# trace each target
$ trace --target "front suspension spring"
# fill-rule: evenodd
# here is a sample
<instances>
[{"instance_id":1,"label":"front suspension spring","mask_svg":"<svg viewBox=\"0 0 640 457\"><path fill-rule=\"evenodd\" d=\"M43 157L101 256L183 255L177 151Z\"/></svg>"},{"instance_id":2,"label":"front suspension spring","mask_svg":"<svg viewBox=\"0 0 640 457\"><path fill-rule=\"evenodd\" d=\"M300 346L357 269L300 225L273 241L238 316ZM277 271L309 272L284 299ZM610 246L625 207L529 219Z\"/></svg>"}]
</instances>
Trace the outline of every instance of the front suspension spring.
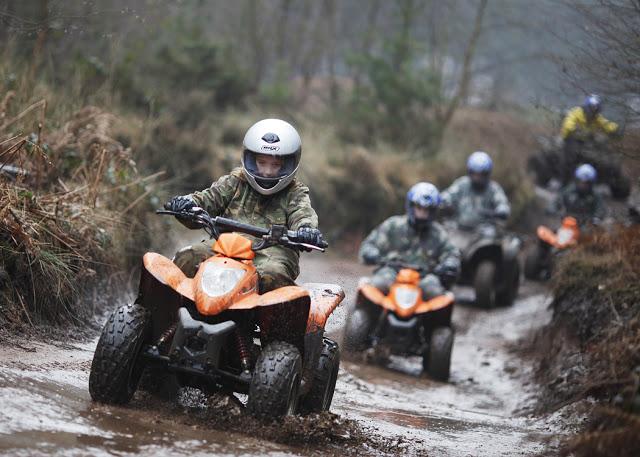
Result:
<instances>
[{"instance_id":1,"label":"front suspension spring","mask_svg":"<svg viewBox=\"0 0 640 457\"><path fill-rule=\"evenodd\" d=\"M240 359L241 369L244 371L249 371L251 367L252 360L251 359L251 352L249 343L247 337L241 329L237 328L235 331L235 336L237 349Z\"/></svg>"}]
</instances>

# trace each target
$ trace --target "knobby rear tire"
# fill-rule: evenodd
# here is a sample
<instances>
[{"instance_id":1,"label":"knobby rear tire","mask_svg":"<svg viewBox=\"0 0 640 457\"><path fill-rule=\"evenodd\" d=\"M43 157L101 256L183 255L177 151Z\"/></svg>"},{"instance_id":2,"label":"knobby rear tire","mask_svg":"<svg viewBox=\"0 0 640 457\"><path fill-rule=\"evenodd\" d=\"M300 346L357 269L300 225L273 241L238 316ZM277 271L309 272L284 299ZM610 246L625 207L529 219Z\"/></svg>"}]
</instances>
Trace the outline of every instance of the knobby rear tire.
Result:
<instances>
[{"instance_id":1,"label":"knobby rear tire","mask_svg":"<svg viewBox=\"0 0 640 457\"><path fill-rule=\"evenodd\" d=\"M344 332L343 345L346 351L351 352L357 352L366 349L367 343L371 329L373 321L369 313L364 310L365 309L354 307L351 312L347 315Z\"/></svg>"},{"instance_id":2,"label":"knobby rear tire","mask_svg":"<svg viewBox=\"0 0 640 457\"><path fill-rule=\"evenodd\" d=\"M307 395L303 399L301 405L301 412L306 414L319 412L328 411L332 402L339 370L340 356L340 351L337 343L328 338L324 338L322 350L311 388Z\"/></svg>"},{"instance_id":3,"label":"knobby rear tire","mask_svg":"<svg viewBox=\"0 0 640 457\"><path fill-rule=\"evenodd\" d=\"M473 283L476 296L476 305L482 308L490 309L496 306L496 288L495 283L496 267L493 261L485 260L480 262L476 270Z\"/></svg>"}]
</instances>

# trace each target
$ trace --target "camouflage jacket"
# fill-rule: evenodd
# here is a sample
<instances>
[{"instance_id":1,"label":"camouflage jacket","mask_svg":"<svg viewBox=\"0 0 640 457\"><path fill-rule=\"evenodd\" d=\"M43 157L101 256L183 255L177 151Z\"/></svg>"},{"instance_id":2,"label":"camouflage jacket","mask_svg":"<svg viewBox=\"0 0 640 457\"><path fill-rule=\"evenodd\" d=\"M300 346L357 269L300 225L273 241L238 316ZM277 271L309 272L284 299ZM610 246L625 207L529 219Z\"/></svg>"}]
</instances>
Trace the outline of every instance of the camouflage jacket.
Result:
<instances>
[{"instance_id":1,"label":"camouflage jacket","mask_svg":"<svg viewBox=\"0 0 640 457\"><path fill-rule=\"evenodd\" d=\"M309 196L309 189L296 178L287 188L273 195L262 195L253 189L245 178L241 168L236 168L229 174L221 177L207 189L200 192L194 192L191 196L195 202L213 216L222 216L244 223L267 228L274 224L284 225L290 230L296 230L305 226L317 228L318 220L316 213L312 207ZM257 253L256 261L259 253L260 257L268 257L275 260L282 258L285 262L297 265L299 257L299 252L282 246L273 246Z\"/></svg>"},{"instance_id":2,"label":"camouflage jacket","mask_svg":"<svg viewBox=\"0 0 640 457\"><path fill-rule=\"evenodd\" d=\"M510 213L510 205L508 199L501 186L492 180L483 192L478 192L472 188L471 181L468 176L464 176L457 179L445 190L442 193L443 206L451 208L454 213L454 218L461 228L474 228L480 224L492 220L485 214L488 212L500 213L508 217Z\"/></svg>"},{"instance_id":3,"label":"camouflage jacket","mask_svg":"<svg viewBox=\"0 0 640 457\"><path fill-rule=\"evenodd\" d=\"M428 230L417 232L410 224L406 215L397 215L389 218L373 230L362 243L359 253L360 259L365 263L370 264L393 260L409 264L424 266L431 273L437 265L445 264L459 270L460 266L460 252L450 241L445 229L439 224L434 222Z\"/></svg>"},{"instance_id":4,"label":"camouflage jacket","mask_svg":"<svg viewBox=\"0 0 640 457\"><path fill-rule=\"evenodd\" d=\"M603 219L606 214L604 203L602 198L597 192L591 192L587 194L580 194L573 182L563 189L552 203L549 209L551 213L563 216L572 216L576 218L581 225L587 223L593 222L594 219Z\"/></svg>"}]
</instances>

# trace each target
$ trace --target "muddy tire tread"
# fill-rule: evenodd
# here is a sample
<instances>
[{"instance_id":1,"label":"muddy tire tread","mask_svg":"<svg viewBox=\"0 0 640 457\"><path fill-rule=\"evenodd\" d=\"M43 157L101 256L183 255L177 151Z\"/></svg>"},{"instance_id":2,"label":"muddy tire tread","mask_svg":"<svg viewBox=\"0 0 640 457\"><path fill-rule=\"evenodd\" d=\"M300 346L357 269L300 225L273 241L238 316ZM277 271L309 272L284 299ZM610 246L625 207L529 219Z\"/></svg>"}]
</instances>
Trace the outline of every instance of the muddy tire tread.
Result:
<instances>
[{"instance_id":1,"label":"muddy tire tread","mask_svg":"<svg viewBox=\"0 0 640 457\"><path fill-rule=\"evenodd\" d=\"M93 400L111 404L123 404L129 402L134 393L129 387L129 375L136 360L141 346L149 328L150 314L148 310L137 304L128 304L120 307L111 314L104 327L95 351L89 379L89 390Z\"/></svg>"},{"instance_id":2,"label":"muddy tire tread","mask_svg":"<svg viewBox=\"0 0 640 457\"><path fill-rule=\"evenodd\" d=\"M443 382L448 381L450 374L451 355L454 337L454 333L452 327L436 327L433 331L431 336L430 343L427 353L423 357L423 367L429 376L436 380Z\"/></svg>"},{"instance_id":3,"label":"muddy tire tread","mask_svg":"<svg viewBox=\"0 0 640 457\"><path fill-rule=\"evenodd\" d=\"M253 376L250 384L247 407L248 411L256 417L273 418L282 416L286 413L288 405L289 384L296 373L300 376L302 363L300 353L294 345L284 342L276 341L268 344L261 352L255 365Z\"/></svg>"},{"instance_id":4,"label":"muddy tire tread","mask_svg":"<svg viewBox=\"0 0 640 457\"><path fill-rule=\"evenodd\" d=\"M487 260L485 260L479 263L474 276L473 284L476 295L476 305L486 309L490 309L496 306L495 280L496 268L494 262Z\"/></svg>"},{"instance_id":5,"label":"muddy tire tread","mask_svg":"<svg viewBox=\"0 0 640 457\"><path fill-rule=\"evenodd\" d=\"M542 269L541 260L542 256L541 247L539 244L536 244L530 248L525 257L524 266L524 274L526 279L533 280L539 280Z\"/></svg>"},{"instance_id":6,"label":"muddy tire tread","mask_svg":"<svg viewBox=\"0 0 640 457\"><path fill-rule=\"evenodd\" d=\"M323 345L311 389L307 395L302 400L300 411L305 414L320 412L324 410L328 411L330 407L335 387L334 373L337 377L337 370L339 369L340 357L340 350L338 344L326 337L323 340ZM326 408L323 408L323 402L326 388L331 389L331 398Z\"/></svg>"},{"instance_id":7,"label":"muddy tire tread","mask_svg":"<svg viewBox=\"0 0 640 457\"><path fill-rule=\"evenodd\" d=\"M372 325L372 320L369 314L364 309L355 307L348 315L346 320L344 332L343 345L345 350L349 352L355 352L363 350L366 348L367 338Z\"/></svg>"}]
</instances>

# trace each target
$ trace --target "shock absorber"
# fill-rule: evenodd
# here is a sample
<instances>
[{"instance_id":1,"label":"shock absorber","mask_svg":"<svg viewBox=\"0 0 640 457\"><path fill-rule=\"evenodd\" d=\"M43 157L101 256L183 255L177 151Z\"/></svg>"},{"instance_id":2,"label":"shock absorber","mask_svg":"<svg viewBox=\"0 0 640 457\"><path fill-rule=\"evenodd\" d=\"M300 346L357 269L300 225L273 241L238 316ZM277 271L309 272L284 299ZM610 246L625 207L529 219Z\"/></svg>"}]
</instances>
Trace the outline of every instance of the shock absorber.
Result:
<instances>
[{"instance_id":1,"label":"shock absorber","mask_svg":"<svg viewBox=\"0 0 640 457\"><path fill-rule=\"evenodd\" d=\"M243 372L249 372L251 368L251 362L252 364L250 345L247 337L244 333L240 328L236 328L235 332L235 336L237 349L239 355L241 368Z\"/></svg>"},{"instance_id":2,"label":"shock absorber","mask_svg":"<svg viewBox=\"0 0 640 457\"><path fill-rule=\"evenodd\" d=\"M168 327L162 334L158 340L156 344L156 348L157 347L161 350L164 345L172 338L176 331L177 325L177 323L174 323L174 324Z\"/></svg>"}]
</instances>

